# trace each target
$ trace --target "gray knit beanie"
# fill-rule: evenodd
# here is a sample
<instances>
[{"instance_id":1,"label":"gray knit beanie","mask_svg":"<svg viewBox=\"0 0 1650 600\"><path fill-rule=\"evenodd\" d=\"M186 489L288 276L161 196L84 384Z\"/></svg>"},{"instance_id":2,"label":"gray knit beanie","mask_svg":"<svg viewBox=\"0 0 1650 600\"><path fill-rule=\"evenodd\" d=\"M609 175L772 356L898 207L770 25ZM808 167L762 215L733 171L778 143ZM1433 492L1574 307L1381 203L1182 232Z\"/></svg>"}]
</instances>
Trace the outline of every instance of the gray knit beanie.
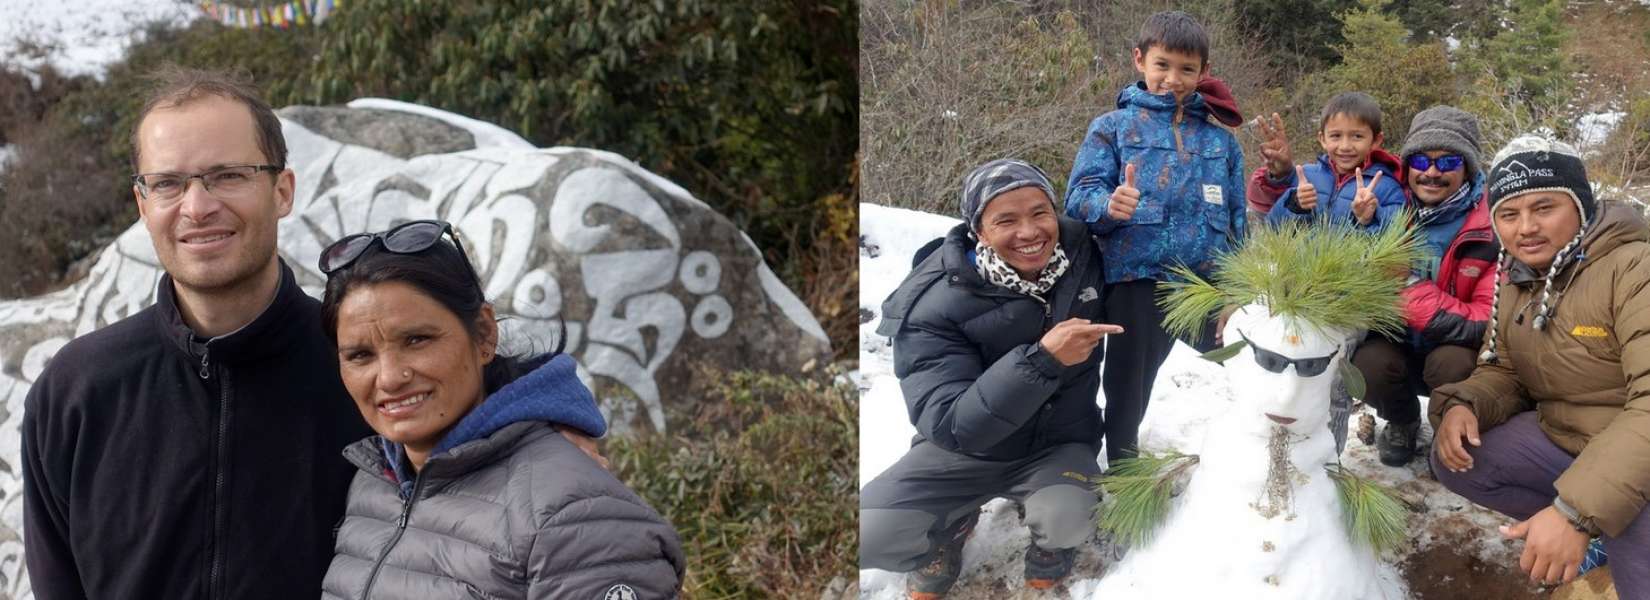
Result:
<instances>
[{"instance_id":1,"label":"gray knit beanie","mask_svg":"<svg viewBox=\"0 0 1650 600\"><path fill-rule=\"evenodd\" d=\"M1478 119L1472 114L1449 105L1438 105L1419 112L1413 118L1403 146L1399 153L1406 165L1409 156L1434 150L1443 150L1458 154L1464 158L1467 169L1466 175L1469 183L1473 175L1483 172L1480 158L1481 146Z\"/></svg>"},{"instance_id":2,"label":"gray knit beanie","mask_svg":"<svg viewBox=\"0 0 1650 600\"><path fill-rule=\"evenodd\" d=\"M961 217L968 223L971 232L978 233L979 221L986 205L997 196L1022 187L1033 186L1041 188L1053 205L1055 196L1047 175L1041 169L1024 161L1016 159L996 159L977 168L964 178L960 202Z\"/></svg>"}]
</instances>

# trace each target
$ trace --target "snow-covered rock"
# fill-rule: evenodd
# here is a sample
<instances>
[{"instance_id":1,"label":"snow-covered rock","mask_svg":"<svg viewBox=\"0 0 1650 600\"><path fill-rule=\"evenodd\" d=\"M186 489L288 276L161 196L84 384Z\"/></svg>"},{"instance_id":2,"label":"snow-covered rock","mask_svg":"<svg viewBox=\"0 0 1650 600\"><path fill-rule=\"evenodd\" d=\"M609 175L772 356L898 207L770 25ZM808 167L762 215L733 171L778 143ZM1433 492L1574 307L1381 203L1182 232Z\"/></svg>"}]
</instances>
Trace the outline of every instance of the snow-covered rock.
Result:
<instances>
[{"instance_id":1,"label":"snow-covered rock","mask_svg":"<svg viewBox=\"0 0 1650 600\"><path fill-rule=\"evenodd\" d=\"M1577 120L1577 146L1583 150L1593 149L1604 144L1626 113L1619 111L1608 111L1584 115Z\"/></svg>"}]
</instances>

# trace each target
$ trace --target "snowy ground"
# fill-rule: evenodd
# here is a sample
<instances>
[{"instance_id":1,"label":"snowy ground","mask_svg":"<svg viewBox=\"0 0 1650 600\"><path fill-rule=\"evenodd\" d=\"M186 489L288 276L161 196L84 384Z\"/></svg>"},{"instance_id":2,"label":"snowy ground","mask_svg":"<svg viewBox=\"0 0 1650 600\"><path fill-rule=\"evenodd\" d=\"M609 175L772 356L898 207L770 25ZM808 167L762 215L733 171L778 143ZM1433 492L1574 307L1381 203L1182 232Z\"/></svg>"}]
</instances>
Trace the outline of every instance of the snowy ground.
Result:
<instances>
[{"instance_id":1,"label":"snowy ground","mask_svg":"<svg viewBox=\"0 0 1650 600\"><path fill-rule=\"evenodd\" d=\"M90 75L101 77L106 67L124 57L127 45L149 23L159 21L179 26L203 15L198 5L182 0L76 0L72 2L57 0L0 0L0 66L12 66L31 73L47 63L64 75Z\"/></svg>"},{"instance_id":2,"label":"snowy ground","mask_svg":"<svg viewBox=\"0 0 1650 600\"><path fill-rule=\"evenodd\" d=\"M1372 410L1362 409L1353 417L1352 434L1342 461L1355 472L1392 487L1412 509L1409 520L1412 542L1388 558L1400 566L1416 598L1458 598L1470 588L1472 597L1531 597L1508 566L1515 566L1522 545L1500 539L1496 527L1512 521L1464 501L1432 480L1423 461L1416 461L1403 470L1380 465L1374 448L1356 439L1361 421L1375 421ZM952 218L867 204L860 204L860 301L862 320L860 335L860 481L862 486L903 456L913 435L892 365L890 340L875 333L881 303L909 270L911 256L918 247L942 234L958 221ZM1029 538L1012 505L999 499L985 506L980 523L964 550L964 575L949 597L964 600L990 598L1089 598L1113 561L1111 548L1092 541L1082 549L1073 578L1047 593L1024 589L1021 557ZM1161 370L1139 439L1144 448L1172 447L1195 453L1201 444L1211 403L1230 399L1222 369L1199 358L1192 348L1179 344ZM870 600L903 599L904 575L867 569L860 574L860 598ZM1505 590L1486 590L1484 583L1505 584ZM1422 437L1430 440L1431 428L1423 428Z\"/></svg>"}]
</instances>

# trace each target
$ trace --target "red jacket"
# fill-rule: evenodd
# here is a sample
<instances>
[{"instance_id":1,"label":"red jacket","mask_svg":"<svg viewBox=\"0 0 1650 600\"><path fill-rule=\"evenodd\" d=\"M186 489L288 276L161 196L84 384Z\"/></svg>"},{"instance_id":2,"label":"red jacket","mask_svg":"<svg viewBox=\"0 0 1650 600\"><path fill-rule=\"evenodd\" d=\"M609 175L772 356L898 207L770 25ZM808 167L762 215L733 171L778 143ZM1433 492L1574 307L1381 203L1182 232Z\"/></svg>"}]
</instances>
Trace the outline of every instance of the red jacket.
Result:
<instances>
[{"instance_id":1,"label":"red jacket","mask_svg":"<svg viewBox=\"0 0 1650 600\"><path fill-rule=\"evenodd\" d=\"M1487 199L1482 196L1467 215L1461 229L1452 240L1443 256L1434 280L1419 281L1402 290L1406 320L1414 339L1418 337L1423 346L1452 344L1475 348L1480 347L1488 322L1497 282L1497 258L1499 246L1491 226Z\"/></svg>"}]
</instances>

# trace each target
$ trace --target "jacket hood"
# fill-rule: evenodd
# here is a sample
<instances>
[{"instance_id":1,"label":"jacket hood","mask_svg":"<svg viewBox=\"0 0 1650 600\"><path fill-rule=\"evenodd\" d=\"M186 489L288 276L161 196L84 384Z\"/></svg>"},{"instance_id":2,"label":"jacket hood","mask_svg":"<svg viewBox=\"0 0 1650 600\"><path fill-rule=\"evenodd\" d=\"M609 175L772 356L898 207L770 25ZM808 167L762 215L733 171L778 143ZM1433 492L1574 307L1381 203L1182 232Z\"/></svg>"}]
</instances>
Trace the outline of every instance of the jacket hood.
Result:
<instances>
[{"instance_id":1,"label":"jacket hood","mask_svg":"<svg viewBox=\"0 0 1650 600\"><path fill-rule=\"evenodd\" d=\"M1244 118L1233 94L1230 89L1223 80L1209 76L1204 76L1197 85L1196 90L1202 97L1210 113L1216 120L1229 127L1239 127L1244 123Z\"/></svg>"},{"instance_id":2,"label":"jacket hood","mask_svg":"<svg viewBox=\"0 0 1650 600\"><path fill-rule=\"evenodd\" d=\"M1633 208L1619 202L1600 202L1600 213L1583 238L1581 244L1581 251L1575 254L1561 270L1575 264L1577 269L1584 269L1589 259L1596 259L1625 244L1650 241L1650 234L1643 216ZM1508 275L1510 283L1521 284L1542 280L1545 275L1517 260L1512 260Z\"/></svg>"},{"instance_id":3,"label":"jacket hood","mask_svg":"<svg viewBox=\"0 0 1650 600\"><path fill-rule=\"evenodd\" d=\"M594 395L576 376L576 360L565 354L559 354L534 370L497 390L456 423L430 453L430 461L442 455L484 458L488 453L489 439L494 434L514 424L526 422L543 422L573 427L595 438L605 434L607 426L595 403ZM397 482L402 484L404 495L410 492L413 475L406 467L404 447L379 436L379 444Z\"/></svg>"},{"instance_id":4,"label":"jacket hood","mask_svg":"<svg viewBox=\"0 0 1650 600\"><path fill-rule=\"evenodd\" d=\"M1171 113L1177 108L1174 94L1153 94L1147 91L1143 80L1126 87L1119 93L1116 104L1118 109L1125 109L1132 106L1155 111L1167 111ZM1208 109L1203 96L1199 91L1194 91L1185 98L1184 107L1187 118L1203 119L1208 115Z\"/></svg>"}]
</instances>

